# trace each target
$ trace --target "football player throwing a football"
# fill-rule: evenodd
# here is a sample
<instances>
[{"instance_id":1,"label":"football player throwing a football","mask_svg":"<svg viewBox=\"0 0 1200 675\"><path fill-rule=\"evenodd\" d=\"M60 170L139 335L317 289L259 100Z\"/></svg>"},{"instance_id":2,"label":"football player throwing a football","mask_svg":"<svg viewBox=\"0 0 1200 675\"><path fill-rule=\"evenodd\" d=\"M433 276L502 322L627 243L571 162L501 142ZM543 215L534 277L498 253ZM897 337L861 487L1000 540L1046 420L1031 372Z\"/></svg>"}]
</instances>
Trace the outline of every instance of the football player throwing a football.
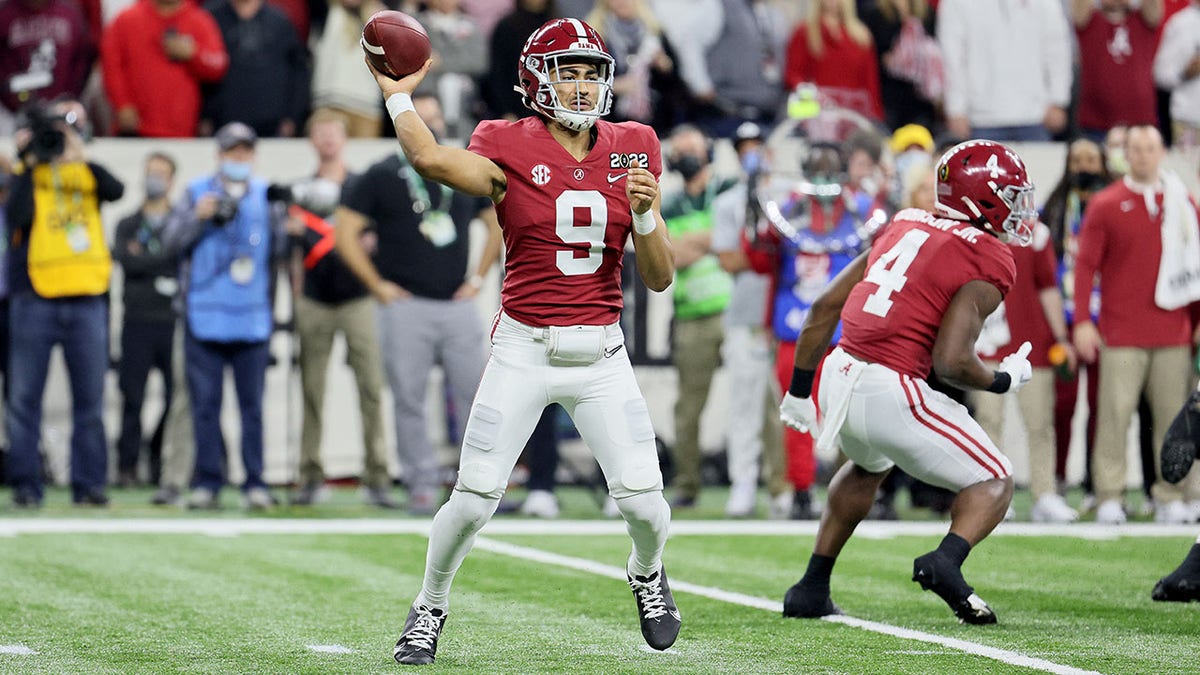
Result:
<instances>
[{"instance_id":1,"label":"football player throwing a football","mask_svg":"<svg viewBox=\"0 0 1200 675\"><path fill-rule=\"evenodd\" d=\"M950 148L937 165L937 213L914 209L901 210L877 237L871 249L857 257L816 300L798 338L791 386L781 405L781 417L790 427L813 431L819 449L839 446L849 459L833 477L807 572L785 595L783 612L786 617L815 617L841 613L830 597L830 575L837 557L859 522L867 516L880 483L894 465L923 481L955 491L950 530L937 549L915 559L912 579L941 597L963 623L995 623L996 615L964 579L960 568L969 553L1004 517L1013 493L1012 466L962 405L931 389L925 382L931 367L942 380L960 387L1003 393L1017 390L1032 378L1028 341L993 372L977 356L974 346L985 318L995 310L1015 280L1014 258L1004 238L1029 243L1037 216L1024 163L1007 147L990 141L969 141ZM840 317L842 328L840 344L821 363Z\"/></svg>"},{"instance_id":2,"label":"football player throwing a football","mask_svg":"<svg viewBox=\"0 0 1200 675\"><path fill-rule=\"evenodd\" d=\"M637 268L646 286L661 292L673 282L672 250L660 212L661 148L652 128L634 122L611 124L601 119L612 107L613 59L595 30L577 19L550 20L530 36L520 55L518 92L537 115L516 121L495 120L479 123L466 150L439 144L412 107L411 95L431 64L397 81L373 69L405 156L419 174L468 194L492 198L507 247L501 307L492 325L492 352L465 426L458 477L450 498L433 519L423 585L411 607L393 657L402 664L431 664L447 613L449 588L477 533L495 512L517 458L546 405L557 402L569 413L601 467L633 541L626 568L646 642L660 651L673 645L681 624L661 561L670 521L649 413L634 376L618 322L623 303L620 276L625 245L632 234Z\"/></svg>"}]
</instances>

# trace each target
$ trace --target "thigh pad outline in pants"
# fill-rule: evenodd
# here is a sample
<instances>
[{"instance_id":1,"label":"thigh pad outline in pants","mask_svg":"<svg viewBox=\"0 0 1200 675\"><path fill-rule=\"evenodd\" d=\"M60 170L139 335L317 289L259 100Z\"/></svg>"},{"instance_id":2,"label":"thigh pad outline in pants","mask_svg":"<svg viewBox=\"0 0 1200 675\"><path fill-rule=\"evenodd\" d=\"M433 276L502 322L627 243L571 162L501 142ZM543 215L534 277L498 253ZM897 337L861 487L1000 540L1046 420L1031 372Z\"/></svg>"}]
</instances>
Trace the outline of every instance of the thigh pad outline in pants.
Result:
<instances>
[{"instance_id":1,"label":"thigh pad outline in pants","mask_svg":"<svg viewBox=\"0 0 1200 675\"><path fill-rule=\"evenodd\" d=\"M583 439L591 449L605 476L610 495L618 499L636 494L664 489L659 466L654 432L647 405L640 392L627 356L621 351L586 368L576 368L571 376L580 378L576 383L581 390L576 402L560 401L574 420Z\"/></svg>"}]
</instances>

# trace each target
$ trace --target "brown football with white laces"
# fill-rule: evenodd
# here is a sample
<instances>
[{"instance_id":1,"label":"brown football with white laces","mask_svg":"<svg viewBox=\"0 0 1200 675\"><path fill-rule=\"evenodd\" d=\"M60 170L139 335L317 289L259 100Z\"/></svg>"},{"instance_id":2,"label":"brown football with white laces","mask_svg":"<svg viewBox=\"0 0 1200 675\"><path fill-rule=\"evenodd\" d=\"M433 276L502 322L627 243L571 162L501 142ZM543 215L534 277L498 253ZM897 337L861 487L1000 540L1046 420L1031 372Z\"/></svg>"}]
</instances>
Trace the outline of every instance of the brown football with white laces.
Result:
<instances>
[{"instance_id":1,"label":"brown football with white laces","mask_svg":"<svg viewBox=\"0 0 1200 675\"><path fill-rule=\"evenodd\" d=\"M417 20L401 11L383 10L372 15L365 24L360 41L362 47L372 65L382 73L394 79L400 79L420 69L430 57L432 48L427 32Z\"/></svg>"}]
</instances>

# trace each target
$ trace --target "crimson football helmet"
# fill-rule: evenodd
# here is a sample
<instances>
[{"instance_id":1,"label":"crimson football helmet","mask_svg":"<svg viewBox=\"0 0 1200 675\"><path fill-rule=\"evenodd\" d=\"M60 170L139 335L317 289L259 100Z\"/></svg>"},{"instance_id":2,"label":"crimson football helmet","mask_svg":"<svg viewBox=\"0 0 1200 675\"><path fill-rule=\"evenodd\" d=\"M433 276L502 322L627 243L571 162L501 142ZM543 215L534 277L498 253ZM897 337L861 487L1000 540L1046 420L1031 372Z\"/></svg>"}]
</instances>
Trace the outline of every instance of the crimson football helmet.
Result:
<instances>
[{"instance_id":1,"label":"crimson football helmet","mask_svg":"<svg viewBox=\"0 0 1200 675\"><path fill-rule=\"evenodd\" d=\"M611 107L614 72L614 59L608 52L602 38L592 27L577 19L567 18L549 21L531 35L523 47L518 66L519 86L514 87L527 107L545 115L576 131L582 131L591 128L596 120L609 113ZM573 105L564 105L554 86L565 82L575 84L577 95L580 91L580 85L597 84L596 100L590 110L579 110ZM596 80L559 80L557 75L560 65L582 61L597 65L599 75Z\"/></svg>"},{"instance_id":2,"label":"crimson football helmet","mask_svg":"<svg viewBox=\"0 0 1200 675\"><path fill-rule=\"evenodd\" d=\"M958 144L944 154L937 165L936 209L943 216L967 221L1006 239L1010 237L1025 247L1031 242L1038 217L1034 200L1034 188L1029 180L1024 163L1012 150L997 142L982 140L973 140Z\"/></svg>"}]
</instances>

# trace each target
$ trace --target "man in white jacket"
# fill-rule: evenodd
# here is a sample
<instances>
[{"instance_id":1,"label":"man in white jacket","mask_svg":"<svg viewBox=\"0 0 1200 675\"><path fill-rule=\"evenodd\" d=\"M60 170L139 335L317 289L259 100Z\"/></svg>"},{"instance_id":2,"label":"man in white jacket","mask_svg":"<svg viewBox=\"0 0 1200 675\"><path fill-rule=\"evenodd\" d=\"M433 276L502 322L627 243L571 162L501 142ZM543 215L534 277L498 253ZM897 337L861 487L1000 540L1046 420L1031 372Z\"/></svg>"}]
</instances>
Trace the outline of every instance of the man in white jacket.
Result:
<instances>
[{"instance_id":1,"label":"man in white jacket","mask_svg":"<svg viewBox=\"0 0 1200 675\"><path fill-rule=\"evenodd\" d=\"M1154 61L1154 79L1158 86L1171 92L1170 111L1173 127L1173 146L1189 148L1200 146L1200 0L1192 0L1190 5L1174 14L1167 22Z\"/></svg>"},{"instance_id":2,"label":"man in white jacket","mask_svg":"<svg viewBox=\"0 0 1200 675\"><path fill-rule=\"evenodd\" d=\"M1064 8L1059 0L942 0L938 7L937 36L943 52L946 86L944 104L949 132L957 138L983 138L999 141L1045 141L1066 128L1072 78L1071 42Z\"/></svg>"}]
</instances>

